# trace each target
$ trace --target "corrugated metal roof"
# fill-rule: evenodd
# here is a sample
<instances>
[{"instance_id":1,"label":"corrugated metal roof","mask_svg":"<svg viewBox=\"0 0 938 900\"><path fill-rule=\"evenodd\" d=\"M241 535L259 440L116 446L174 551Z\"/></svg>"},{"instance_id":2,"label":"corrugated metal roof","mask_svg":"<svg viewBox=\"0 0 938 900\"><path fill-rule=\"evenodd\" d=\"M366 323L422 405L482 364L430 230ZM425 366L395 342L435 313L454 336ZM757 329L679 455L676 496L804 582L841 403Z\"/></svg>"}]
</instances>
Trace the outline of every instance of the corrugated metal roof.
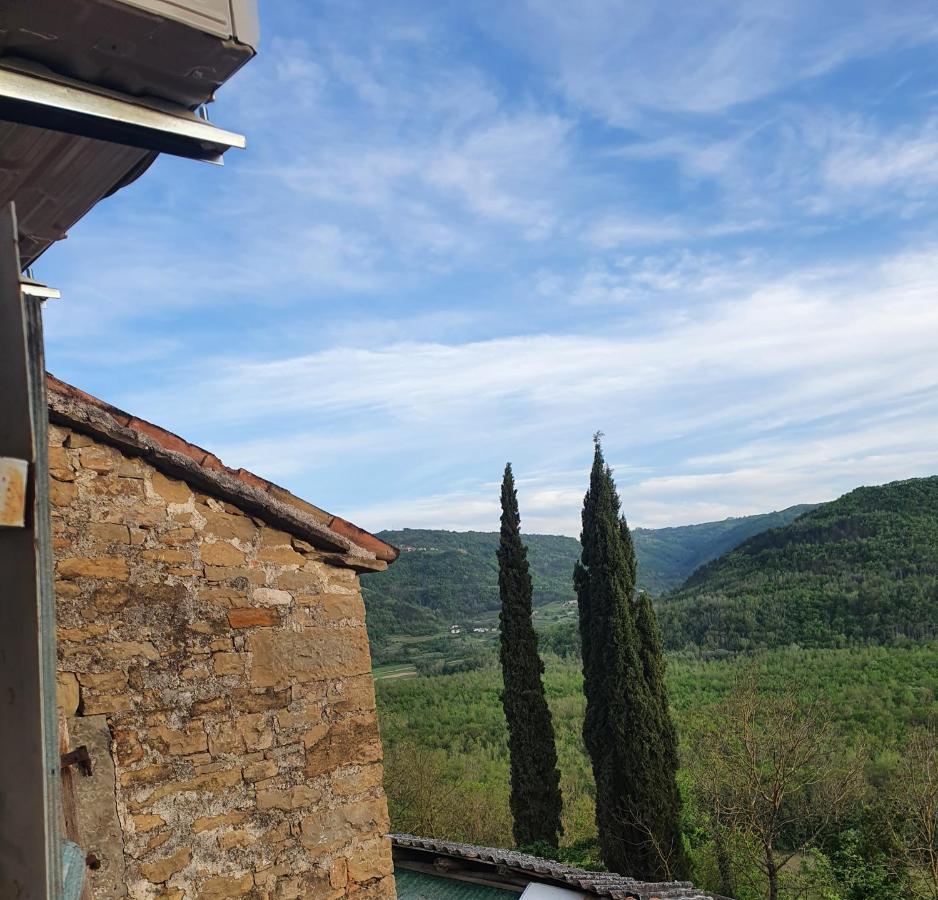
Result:
<instances>
[{"instance_id":1,"label":"corrugated metal roof","mask_svg":"<svg viewBox=\"0 0 938 900\"><path fill-rule=\"evenodd\" d=\"M396 869L395 878L398 900L509 900L520 897L516 891L506 890L469 882L440 877L404 869Z\"/></svg>"}]
</instances>

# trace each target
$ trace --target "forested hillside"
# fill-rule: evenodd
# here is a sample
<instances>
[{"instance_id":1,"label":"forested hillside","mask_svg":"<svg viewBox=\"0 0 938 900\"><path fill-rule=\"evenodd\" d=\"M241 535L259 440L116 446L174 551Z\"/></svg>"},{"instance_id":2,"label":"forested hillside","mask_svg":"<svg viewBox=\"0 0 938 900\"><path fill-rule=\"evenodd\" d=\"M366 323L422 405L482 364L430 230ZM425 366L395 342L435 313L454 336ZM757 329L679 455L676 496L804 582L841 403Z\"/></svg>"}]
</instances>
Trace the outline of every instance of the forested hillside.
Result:
<instances>
[{"instance_id":1,"label":"forested hillside","mask_svg":"<svg viewBox=\"0 0 938 900\"><path fill-rule=\"evenodd\" d=\"M659 620L668 645L673 648L693 645L704 648L736 650L797 644L816 647L863 643L889 643L906 639L919 640L938 635L938 476L857 489L832 502L816 508L789 524L752 537L722 557L698 569L678 591L663 599L659 606Z\"/></svg>"},{"instance_id":2,"label":"forested hillside","mask_svg":"<svg viewBox=\"0 0 938 900\"><path fill-rule=\"evenodd\" d=\"M652 529L641 528L633 530L633 539L638 557L640 586L655 596L679 587L688 576L700 566L720 556L752 536L773 528L788 524L802 514L815 508L815 505L801 504L774 512L686 526Z\"/></svg>"},{"instance_id":3,"label":"forested hillside","mask_svg":"<svg viewBox=\"0 0 938 900\"><path fill-rule=\"evenodd\" d=\"M363 591L368 609L369 628L373 638L394 634L424 635L440 632L454 622L467 623L482 614L497 610L499 604L496 556L497 532L457 532L438 530L405 529L379 532L380 537L403 549L399 560L385 572L363 578ZM802 505L771 513L687 526L658 529L637 529L632 533L638 557L638 585L655 595L679 586L694 569L762 530L788 523L813 506ZM574 599L571 572L581 549L575 538L552 535L524 535L534 584L534 601L537 606Z\"/></svg>"}]
</instances>

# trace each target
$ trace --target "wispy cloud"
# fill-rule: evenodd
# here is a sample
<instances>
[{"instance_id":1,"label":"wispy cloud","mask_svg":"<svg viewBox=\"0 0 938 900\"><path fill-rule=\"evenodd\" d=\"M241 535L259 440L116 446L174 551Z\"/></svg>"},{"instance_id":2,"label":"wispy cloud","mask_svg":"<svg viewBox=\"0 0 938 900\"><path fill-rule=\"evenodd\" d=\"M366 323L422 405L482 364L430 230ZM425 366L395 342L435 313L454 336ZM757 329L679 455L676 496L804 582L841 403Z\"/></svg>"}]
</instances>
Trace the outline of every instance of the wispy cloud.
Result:
<instances>
[{"instance_id":1,"label":"wispy cloud","mask_svg":"<svg viewBox=\"0 0 938 900\"><path fill-rule=\"evenodd\" d=\"M159 422L368 525L493 526L496 477L507 457L516 464L527 528L575 533L592 431L602 427L634 524L684 522L826 498L859 482L927 472L935 436L936 228L938 127L933 110L937 13L923 0L885 7L876 1L677 4L599 0L567 5L535 0L516 5L282 1L264 8L264 50L221 94L215 120L248 133L249 146L220 170L167 159L98 209L42 261L40 275L63 289L64 300L47 311L50 367L59 374Z\"/></svg>"}]
</instances>

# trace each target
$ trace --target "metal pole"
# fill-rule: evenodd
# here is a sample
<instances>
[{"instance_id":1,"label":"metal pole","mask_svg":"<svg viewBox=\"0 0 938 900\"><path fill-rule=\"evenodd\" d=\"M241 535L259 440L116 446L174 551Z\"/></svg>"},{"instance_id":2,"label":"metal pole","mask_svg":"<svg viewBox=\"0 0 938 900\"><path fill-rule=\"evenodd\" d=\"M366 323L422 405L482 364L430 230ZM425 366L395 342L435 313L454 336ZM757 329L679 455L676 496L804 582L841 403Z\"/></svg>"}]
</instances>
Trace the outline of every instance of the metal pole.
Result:
<instances>
[{"instance_id":1,"label":"metal pole","mask_svg":"<svg viewBox=\"0 0 938 900\"><path fill-rule=\"evenodd\" d=\"M0 456L28 465L24 494L17 495L15 479L4 482L11 491L0 504L8 522L14 522L18 503L24 524L0 528L0 896L6 900L57 900L61 895L61 851L58 804L59 765L55 697L55 624L48 494L47 410L40 300L22 295L15 212L12 203L0 211ZM15 461L7 471L15 472L18 467Z\"/></svg>"}]
</instances>

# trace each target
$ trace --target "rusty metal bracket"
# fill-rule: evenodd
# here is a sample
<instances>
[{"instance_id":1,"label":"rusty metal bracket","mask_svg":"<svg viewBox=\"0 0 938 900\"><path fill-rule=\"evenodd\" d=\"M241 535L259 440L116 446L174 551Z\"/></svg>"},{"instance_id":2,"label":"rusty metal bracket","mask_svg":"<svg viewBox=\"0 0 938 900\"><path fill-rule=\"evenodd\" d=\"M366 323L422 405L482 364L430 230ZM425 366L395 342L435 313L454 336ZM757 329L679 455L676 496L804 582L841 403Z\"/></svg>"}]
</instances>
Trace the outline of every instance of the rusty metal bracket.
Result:
<instances>
[{"instance_id":1,"label":"rusty metal bracket","mask_svg":"<svg viewBox=\"0 0 938 900\"><path fill-rule=\"evenodd\" d=\"M60 756L60 767L63 770L73 765L77 765L82 775L86 777L92 776L93 770L91 758L86 745L82 745Z\"/></svg>"}]
</instances>

